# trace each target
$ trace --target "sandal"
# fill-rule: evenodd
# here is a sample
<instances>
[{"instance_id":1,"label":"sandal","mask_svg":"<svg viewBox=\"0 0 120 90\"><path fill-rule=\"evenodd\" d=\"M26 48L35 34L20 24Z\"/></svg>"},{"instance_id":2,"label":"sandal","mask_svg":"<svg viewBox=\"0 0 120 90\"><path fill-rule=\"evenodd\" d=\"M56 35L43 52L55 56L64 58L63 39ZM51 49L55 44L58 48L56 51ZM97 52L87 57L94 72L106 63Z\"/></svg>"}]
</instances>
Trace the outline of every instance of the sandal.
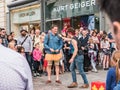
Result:
<instances>
[{"instance_id":1,"label":"sandal","mask_svg":"<svg viewBox=\"0 0 120 90\"><path fill-rule=\"evenodd\" d=\"M61 84L62 84L60 80L56 80L56 83Z\"/></svg>"},{"instance_id":2,"label":"sandal","mask_svg":"<svg viewBox=\"0 0 120 90\"><path fill-rule=\"evenodd\" d=\"M51 80L47 80L46 83L46 84L50 84L51 82Z\"/></svg>"}]
</instances>

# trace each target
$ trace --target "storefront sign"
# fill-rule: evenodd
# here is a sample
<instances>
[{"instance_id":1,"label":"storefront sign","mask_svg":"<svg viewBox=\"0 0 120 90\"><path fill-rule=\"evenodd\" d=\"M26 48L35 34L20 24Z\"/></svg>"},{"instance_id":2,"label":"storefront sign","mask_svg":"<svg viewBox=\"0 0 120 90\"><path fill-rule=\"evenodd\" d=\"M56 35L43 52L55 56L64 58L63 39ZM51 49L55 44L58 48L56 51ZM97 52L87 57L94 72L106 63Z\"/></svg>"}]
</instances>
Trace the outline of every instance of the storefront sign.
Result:
<instances>
[{"instance_id":1,"label":"storefront sign","mask_svg":"<svg viewBox=\"0 0 120 90\"><path fill-rule=\"evenodd\" d=\"M18 12L13 13L12 19L13 21L13 23L25 23L35 21L39 21L41 17L40 8L32 8L34 9L30 9Z\"/></svg>"},{"instance_id":2,"label":"storefront sign","mask_svg":"<svg viewBox=\"0 0 120 90\"><path fill-rule=\"evenodd\" d=\"M36 14L35 11L31 11L26 13L22 13L18 16L20 17L31 16L32 16Z\"/></svg>"},{"instance_id":3,"label":"storefront sign","mask_svg":"<svg viewBox=\"0 0 120 90\"><path fill-rule=\"evenodd\" d=\"M70 9L71 10L81 8L88 7L96 5L96 0L90 0L88 1L84 1L80 3L69 4L68 6L68 4L66 5L55 7L53 10L53 12L58 12Z\"/></svg>"},{"instance_id":4,"label":"storefront sign","mask_svg":"<svg viewBox=\"0 0 120 90\"><path fill-rule=\"evenodd\" d=\"M97 4L96 5L96 0L58 0L58 1L50 3L51 4L46 5L46 10L47 8L46 13L46 19L51 19L64 18L78 16L87 15L94 14L94 13L99 11L99 8Z\"/></svg>"}]
</instances>

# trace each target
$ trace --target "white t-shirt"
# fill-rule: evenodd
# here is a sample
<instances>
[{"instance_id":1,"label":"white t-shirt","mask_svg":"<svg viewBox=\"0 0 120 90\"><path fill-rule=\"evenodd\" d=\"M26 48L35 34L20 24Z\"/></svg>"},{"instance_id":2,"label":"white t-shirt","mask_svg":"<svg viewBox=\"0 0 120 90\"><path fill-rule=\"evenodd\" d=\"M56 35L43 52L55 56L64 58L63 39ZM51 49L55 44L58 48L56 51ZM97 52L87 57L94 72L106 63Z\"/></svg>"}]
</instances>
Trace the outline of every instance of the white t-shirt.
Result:
<instances>
[{"instance_id":1,"label":"white t-shirt","mask_svg":"<svg viewBox=\"0 0 120 90\"><path fill-rule=\"evenodd\" d=\"M109 48L110 46L109 41L101 41L101 48Z\"/></svg>"}]
</instances>

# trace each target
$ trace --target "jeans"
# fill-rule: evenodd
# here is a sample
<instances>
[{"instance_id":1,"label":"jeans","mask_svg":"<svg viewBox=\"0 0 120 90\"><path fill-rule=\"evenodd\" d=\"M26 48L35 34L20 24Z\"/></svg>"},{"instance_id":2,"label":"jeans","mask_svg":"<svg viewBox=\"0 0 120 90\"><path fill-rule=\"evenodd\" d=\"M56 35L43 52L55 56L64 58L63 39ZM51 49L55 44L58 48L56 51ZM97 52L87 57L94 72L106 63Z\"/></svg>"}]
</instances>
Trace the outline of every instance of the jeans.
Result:
<instances>
[{"instance_id":1,"label":"jeans","mask_svg":"<svg viewBox=\"0 0 120 90\"><path fill-rule=\"evenodd\" d=\"M71 64L70 66L70 70L72 75L73 82L77 82L76 74L75 70L77 66L79 73L81 74L83 81L84 79L84 84L88 84L88 81L85 73L83 69L83 65L84 57L83 55L77 55L75 59Z\"/></svg>"},{"instance_id":2,"label":"jeans","mask_svg":"<svg viewBox=\"0 0 120 90\"><path fill-rule=\"evenodd\" d=\"M29 52L25 52L26 58L32 72L32 63L31 54L30 56Z\"/></svg>"}]
</instances>

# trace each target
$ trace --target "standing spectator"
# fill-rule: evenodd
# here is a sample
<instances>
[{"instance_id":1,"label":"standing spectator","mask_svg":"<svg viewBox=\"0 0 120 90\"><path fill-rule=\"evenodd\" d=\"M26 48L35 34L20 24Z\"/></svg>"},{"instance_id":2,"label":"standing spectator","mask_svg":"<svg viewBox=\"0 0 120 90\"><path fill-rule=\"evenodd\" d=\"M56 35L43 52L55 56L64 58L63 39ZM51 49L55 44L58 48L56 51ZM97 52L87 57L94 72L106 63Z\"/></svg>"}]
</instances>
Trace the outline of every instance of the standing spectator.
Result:
<instances>
[{"instance_id":1,"label":"standing spectator","mask_svg":"<svg viewBox=\"0 0 120 90\"><path fill-rule=\"evenodd\" d=\"M8 43L12 41L13 40L14 40L12 36L11 35L7 35L7 39Z\"/></svg>"},{"instance_id":2,"label":"standing spectator","mask_svg":"<svg viewBox=\"0 0 120 90\"><path fill-rule=\"evenodd\" d=\"M69 25L65 24L64 25L62 32L67 33L68 26Z\"/></svg>"},{"instance_id":3,"label":"standing spectator","mask_svg":"<svg viewBox=\"0 0 120 90\"><path fill-rule=\"evenodd\" d=\"M13 32L11 32L10 35L12 38L12 40L14 40L17 46L17 38L15 38L15 33Z\"/></svg>"},{"instance_id":4,"label":"standing spectator","mask_svg":"<svg viewBox=\"0 0 120 90\"><path fill-rule=\"evenodd\" d=\"M49 59L53 58L53 59L59 59L55 61L54 62L56 70L56 83L61 83L61 81L59 79L59 61L61 57L60 55L60 51L62 48L63 44L62 40L57 34L58 30L58 26L54 25L53 25L51 29L51 32L47 34L49 35L46 35L44 42L44 46L46 50L46 54L47 52L45 59L48 60L47 72L48 72L48 79L46 83L46 84L51 83L51 68L53 60L49 60ZM53 57L54 54L56 58L54 58Z\"/></svg>"},{"instance_id":5,"label":"standing spectator","mask_svg":"<svg viewBox=\"0 0 120 90\"><path fill-rule=\"evenodd\" d=\"M79 30L80 29L75 29L75 35L79 40L79 34L80 36Z\"/></svg>"},{"instance_id":6,"label":"standing spectator","mask_svg":"<svg viewBox=\"0 0 120 90\"><path fill-rule=\"evenodd\" d=\"M6 34L6 30L4 28L0 28L0 36L2 39L2 45L6 47L8 47L8 43Z\"/></svg>"},{"instance_id":7,"label":"standing spectator","mask_svg":"<svg viewBox=\"0 0 120 90\"><path fill-rule=\"evenodd\" d=\"M39 43L40 39L40 30L38 29L35 30L35 36L34 34L33 41L34 46L35 48L35 44L38 43Z\"/></svg>"},{"instance_id":8,"label":"standing spectator","mask_svg":"<svg viewBox=\"0 0 120 90\"><path fill-rule=\"evenodd\" d=\"M108 35L108 39L110 43L110 48L112 54L116 49L116 47L115 40L113 38L111 31Z\"/></svg>"},{"instance_id":9,"label":"standing spectator","mask_svg":"<svg viewBox=\"0 0 120 90\"><path fill-rule=\"evenodd\" d=\"M107 36L104 36L101 41L101 49L102 49L104 54L103 67L104 70L108 70L109 68L109 60L110 50L110 46Z\"/></svg>"},{"instance_id":10,"label":"standing spectator","mask_svg":"<svg viewBox=\"0 0 120 90\"><path fill-rule=\"evenodd\" d=\"M99 64L99 59L98 61L99 57L98 58L99 54L99 49L98 44L99 46L99 40L97 34L97 30L94 30L91 37L93 40L93 42L96 48L96 50L95 50L97 55L96 59L96 63Z\"/></svg>"},{"instance_id":11,"label":"standing spectator","mask_svg":"<svg viewBox=\"0 0 120 90\"><path fill-rule=\"evenodd\" d=\"M88 55L88 45L89 35L87 34L87 30L84 29L82 32L82 37L80 39L81 45L84 52L84 69L86 73L89 69L90 63L90 61Z\"/></svg>"},{"instance_id":12,"label":"standing spectator","mask_svg":"<svg viewBox=\"0 0 120 90\"><path fill-rule=\"evenodd\" d=\"M16 33L12 32L10 34L13 39L15 39L15 34Z\"/></svg>"},{"instance_id":13,"label":"standing spectator","mask_svg":"<svg viewBox=\"0 0 120 90\"><path fill-rule=\"evenodd\" d=\"M18 38L17 43L19 45L23 46L25 50L25 52L26 58L28 62L31 69L32 69L31 55L33 47L33 45L31 37L30 38L28 34L27 36L27 31L25 30L21 30L21 36Z\"/></svg>"},{"instance_id":14,"label":"standing spectator","mask_svg":"<svg viewBox=\"0 0 120 90\"><path fill-rule=\"evenodd\" d=\"M96 65L96 61L97 55L96 46L92 38L90 38L89 41L89 46L88 44L89 47L88 54L91 60L90 59L92 67L93 68L92 71L97 73Z\"/></svg>"},{"instance_id":15,"label":"standing spectator","mask_svg":"<svg viewBox=\"0 0 120 90\"><path fill-rule=\"evenodd\" d=\"M32 76L31 73L30 69L27 62L24 57L12 50L5 47L3 47L0 43L0 90L33 90Z\"/></svg>"},{"instance_id":16,"label":"standing spectator","mask_svg":"<svg viewBox=\"0 0 120 90\"><path fill-rule=\"evenodd\" d=\"M30 36L33 42L33 46L34 45L34 41L35 31L33 28L31 31L30 29Z\"/></svg>"},{"instance_id":17,"label":"standing spectator","mask_svg":"<svg viewBox=\"0 0 120 90\"><path fill-rule=\"evenodd\" d=\"M35 46L35 50L34 48L33 53L34 67L34 75L35 77L40 75L39 72L39 65L41 70L42 68L42 63L41 59L42 57L42 53L39 48L39 43L36 43Z\"/></svg>"},{"instance_id":18,"label":"standing spectator","mask_svg":"<svg viewBox=\"0 0 120 90\"><path fill-rule=\"evenodd\" d=\"M70 68L70 64L69 61L72 55L70 52L70 42L66 41L64 41L64 44L63 51L65 59L64 62L65 66L64 64L65 70L66 71L70 72L68 71L70 71L69 66Z\"/></svg>"}]
</instances>

